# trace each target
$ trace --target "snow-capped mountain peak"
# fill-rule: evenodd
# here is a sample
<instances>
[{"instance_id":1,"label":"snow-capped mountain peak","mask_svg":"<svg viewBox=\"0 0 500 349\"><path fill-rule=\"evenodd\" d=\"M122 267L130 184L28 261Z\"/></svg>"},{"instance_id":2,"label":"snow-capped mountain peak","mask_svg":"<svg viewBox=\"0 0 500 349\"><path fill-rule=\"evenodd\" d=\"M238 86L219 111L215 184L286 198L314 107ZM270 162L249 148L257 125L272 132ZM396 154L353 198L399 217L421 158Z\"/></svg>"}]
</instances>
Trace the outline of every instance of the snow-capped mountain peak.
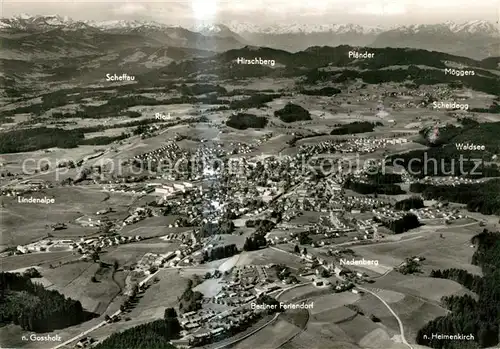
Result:
<instances>
[{"instance_id":1,"label":"snow-capped mountain peak","mask_svg":"<svg viewBox=\"0 0 500 349\"><path fill-rule=\"evenodd\" d=\"M498 28L493 23L483 20L474 20L469 22L459 23L449 21L438 24L418 24L398 26L393 29L407 34L428 33L445 33L467 35L479 34L491 36L498 35Z\"/></svg>"},{"instance_id":2,"label":"snow-capped mountain peak","mask_svg":"<svg viewBox=\"0 0 500 349\"><path fill-rule=\"evenodd\" d=\"M224 31L229 30L229 28L224 25L220 24L212 23L206 23L200 22L188 28L188 29L192 31L197 32L204 34L219 34Z\"/></svg>"},{"instance_id":3,"label":"snow-capped mountain peak","mask_svg":"<svg viewBox=\"0 0 500 349\"><path fill-rule=\"evenodd\" d=\"M384 30L380 27L375 27L363 26L355 24L277 24L259 27L248 23L234 22L225 23L227 27L234 32L240 34L248 33L271 34L299 34L322 33L333 33L344 34L348 33L369 34L376 34Z\"/></svg>"},{"instance_id":4,"label":"snow-capped mountain peak","mask_svg":"<svg viewBox=\"0 0 500 349\"><path fill-rule=\"evenodd\" d=\"M28 14L24 13L10 18L4 18L0 19L0 27L7 29L30 30L40 30L51 29L55 27L62 27L69 26L73 25L74 21L70 18L66 16L65 17L56 15L35 15L35 16Z\"/></svg>"},{"instance_id":5,"label":"snow-capped mountain peak","mask_svg":"<svg viewBox=\"0 0 500 349\"><path fill-rule=\"evenodd\" d=\"M213 35L221 37L231 37L239 39L247 34L277 35L284 34L297 34L301 35L314 34L329 34L345 36L345 35L372 36L389 31L398 31L402 33L411 35L420 33L427 34L456 34L464 36L472 35L499 36L499 26L484 20L474 20L463 23L448 22L437 24L420 24L396 26L388 28L364 26L356 24L284 24L280 23L260 26L254 24L237 21L230 21L222 23L211 23L199 22L187 29L208 36ZM75 21L69 18L56 15L32 15L24 13L13 17L0 19L0 29L5 30L49 30L55 28L62 28L66 30L76 30L91 27L101 30L120 31L128 31L161 30L171 28L173 26L152 21L126 20L111 20L99 22L91 21Z\"/></svg>"},{"instance_id":6,"label":"snow-capped mountain peak","mask_svg":"<svg viewBox=\"0 0 500 349\"><path fill-rule=\"evenodd\" d=\"M124 20L107 20L109 21L95 22L86 22L90 25L100 29L131 29L141 27L147 27L164 28L169 26L157 22L149 21L144 21L134 20L130 21Z\"/></svg>"},{"instance_id":7,"label":"snow-capped mountain peak","mask_svg":"<svg viewBox=\"0 0 500 349\"><path fill-rule=\"evenodd\" d=\"M34 16L31 15L26 13L22 13L20 14L15 16L12 18L17 18L23 20L28 20L34 17Z\"/></svg>"}]
</instances>

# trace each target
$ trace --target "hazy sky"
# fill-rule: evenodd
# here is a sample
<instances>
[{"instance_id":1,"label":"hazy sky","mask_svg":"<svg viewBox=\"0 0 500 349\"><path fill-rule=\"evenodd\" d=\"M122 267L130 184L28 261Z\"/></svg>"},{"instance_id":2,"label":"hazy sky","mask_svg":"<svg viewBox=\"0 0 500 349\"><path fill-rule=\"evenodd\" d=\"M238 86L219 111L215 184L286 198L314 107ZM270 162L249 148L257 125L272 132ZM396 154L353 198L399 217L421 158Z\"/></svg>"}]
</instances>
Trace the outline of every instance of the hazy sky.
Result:
<instances>
[{"instance_id":1,"label":"hazy sky","mask_svg":"<svg viewBox=\"0 0 500 349\"><path fill-rule=\"evenodd\" d=\"M224 0L180 0L174 1L160 0L31 0L1 0L0 17L8 17L22 13L35 14L56 14L77 19L107 20L126 19L152 20L172 24L191 24L198 22L218 22L239 21L266 25L278 23L288 24L301 23L329 24L334 23L353 23L365 25L381 25L431 23L450 21L458 22L484 19L497 22L500 16L500 0Z\"/></svg>"}]
</instances>

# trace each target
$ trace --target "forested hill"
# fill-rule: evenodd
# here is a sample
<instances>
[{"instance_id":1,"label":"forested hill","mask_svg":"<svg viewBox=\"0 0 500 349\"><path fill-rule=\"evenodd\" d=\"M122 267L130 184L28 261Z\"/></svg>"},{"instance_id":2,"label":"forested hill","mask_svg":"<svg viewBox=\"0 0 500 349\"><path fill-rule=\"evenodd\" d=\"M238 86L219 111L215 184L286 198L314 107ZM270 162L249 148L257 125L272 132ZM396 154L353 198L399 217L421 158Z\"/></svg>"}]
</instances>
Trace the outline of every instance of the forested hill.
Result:
<instances>
[{"instance_id":1,"label":"forested hill","mask_svg":"<svg viewBox=\"0 0 500 349\"><path fill-rule=\"evenodd\" d=\"M418 49L396 48L367 48L343 45L335 47L324 46L320 47L311 47L303 51L294 53L265 47L252 47L248 46L238 49L230 50L212 57L201 57L176 63L160 68L146 74L153 79L171 77L188 77L196 74L201 70L206 74L214 74L222 78L233 79L255 77L292 77L305 76L305 83L316 85L320 81L332 81L340 83L349 80L362 79L365 83L374 84L389 82L398 82L403 83L411 80L415 85L456 84L487 93L497 95L500 82L498 74L498 68L491 63L495 60L481 61L434 51L429 51ZM240 57L251 57L271 59L276 61L276 66L236 64L236 60ZM454 68L458 66L464 67L458 70L473 70L475 75L459 76L445 73L445 68ZM365 52L374 53L373 59L354 59L349 57L349 51Z\"/></svg>"},{"instance_id":2,"label":"forested hill","mask_svg":"<svg viewBox=\"0 0 500 349\"><path fill-rule=\"evenodd\" d=\"M40 284L32 282L29 277L16 273L7 273L1 272L0 277L1 290L0 297L0 324L6 324L13 323L22 327L23 329L36 332L45 332L72 326L87 320L90 316L84 311L80 302L66 297L58 292L53 290L47 290Z\"/></svg>"},{"instance_id":3,"label":"forested hill","mask_svg":"<svg viewBox=\"0 0 500 349\"><path fill-rule=\"evenodd\" d=\"M439 270L432 270L431 277L451 279L461 284L477 294L477 301L469 295L444 297L442 301L452 313L433 320L418 332L417 339L418 344L429 346L433 348L445 349L482 348L497 346L500 340L500 232L495 233L484 230L470 241L477 247L472 259L472 264L480 266L483 272L483 278L470 274L466 271L457 269ZM473 341L442 339L431 339L433 333L448 335L455 335L459 334L466 335L471 334L475 337Z\"/></svg>"}]
</instances>

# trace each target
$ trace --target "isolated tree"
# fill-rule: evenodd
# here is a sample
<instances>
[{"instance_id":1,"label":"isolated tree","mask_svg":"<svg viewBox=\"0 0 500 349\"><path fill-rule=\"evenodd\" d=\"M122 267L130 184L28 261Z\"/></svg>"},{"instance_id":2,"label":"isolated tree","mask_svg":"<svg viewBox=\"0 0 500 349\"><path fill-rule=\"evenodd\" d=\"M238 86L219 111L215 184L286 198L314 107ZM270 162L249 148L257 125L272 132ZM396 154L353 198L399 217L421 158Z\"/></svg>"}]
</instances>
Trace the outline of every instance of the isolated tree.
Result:
<instances>
[{"instance_id":1,"label":"isolated tree","mask_svg":"<svg viewBox=\"0 0 500 349\"><path fill-rule=\"evenodd\" d=\"M295 253L300 254L300 249L298 245L295 245L294 250Z\"/></svg>"},{"instance_id":2,"label":"isolated tree","mask_svg":"<svg viewBox=\"0 0 500 349\"><path fill-rule=\"evenodd\" d=\"M305 255L307 255L307 248L304 248L302 253Z\"/></svg>"}]
</instances>

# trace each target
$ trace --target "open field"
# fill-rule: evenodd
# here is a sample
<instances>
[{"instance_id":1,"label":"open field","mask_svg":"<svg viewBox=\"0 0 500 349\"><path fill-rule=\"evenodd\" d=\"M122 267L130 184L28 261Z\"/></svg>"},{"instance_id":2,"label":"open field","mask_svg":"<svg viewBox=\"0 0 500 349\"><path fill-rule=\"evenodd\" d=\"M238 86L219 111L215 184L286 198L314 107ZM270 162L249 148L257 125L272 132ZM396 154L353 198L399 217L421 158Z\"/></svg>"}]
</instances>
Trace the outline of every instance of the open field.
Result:
<instances>
[{"instance_id":1,"label":"open field","mask_svg":"<svg viewBox=\"0 0 500 349\"><path fill-rule=\"evenodd\" d=\"M287 321L278 318L278 320L259 331L257 333L230 347L232 349L241 349L268 348L270 349L277 348L289 339L300 332L300 328Z\"/></svg>"},{"instance_id":2,"label":"open field","mask_svg":"<svg viewBox=\"0 0 500 349\"><path fill-rule=\"evenodd\" d=\"M405 344L401 343L395 343L395 341L391 340L390 336L383 329L379 328L369 333L364 337L360 340L359 345L362 347L376 348L393 349L404 349L409 348Z\"/></svg>"},{"instance_id":3,"label":"open field","mask_svg":"<svg viewBox=\"0 0 500 349\"><path fill-rule=\"evenodd\" d=\"M345 306L340 306L335 308L333 307L328 307L323 311L315 304L314 314L311 314L311 321L322 323L336 324L350 319L358 315L354 311Z\"/></svg>"},{"instance_id":4,"label":"open field","mask_svg":"<svg viewBox=\"0 0 500 349\"><path fill-rule=\"evenodd\" d=\"M126 269L137 262L147 253L152 253L163 254L177 250L180 244L178 243L163 242L162 240L153 239L151 240L146 240L139 242L115 246L108 248L106 252L100 255L101 260L107 263L112 264L116 261L121 269Z\"/></svg>"},{"instance_id":5,"label":"open field","mask_svg":"<svg viewBox=\"0 0 500 349\"><path fill-rule=\"evenodd\" d=\"M378 328L380 326L373 322L368 318L364 316L355 316L351 321L342 322L337 325L351 338L353 342L358 343L365 335Z\"/></svg>"},{"instance_id":6,"label":"open field","mask_svg":"<svg viewBox=\"0 0 500 349\"><path fill-rule=\"evenodd\" d=\"M202 293L205 297L213 297L217 295L222 289L222 284L216 279L207 279L209 280L205 280L200 284L193 288L193 291L198 291Z\"/></svg>"},{"instance_id":7,"label":"open field","mask_svg":"<svg viewBox=\"0 0 500 349\"><path fill-rule=\"evenodd\" d=\"M301 285L285 291L280 295L279 300L284 302L291 301L297 299L304 299L316 292L317 292L318 288L316 287L311 283L312 284L307 284Z\"/></svg>"},{"instance_id":8,"label":"open field","mask_svg":"<svg viewBox=\"0 0 500 349\"><path fill-rule=\"evenodd\" d=\"M311 310L312 315L314 315L328 311L332 311L332 313L336 311L335 309L343 306L343 305L355 303L360 297L359 295L348 292L344 292L340 293L330 294L323 296L313 298L314 306Z\"/></svg>"},{"instance_id":9,"label":"open field","mask_svg":"<svg viewBox=\"0 0 500 349\"><path fill-rule=\"evenodd\" d=\"M392 304L391 305L392 308L400 318L405 328L405 334L410 341L414 342L417 332L430 321L440 316L447 314L446 310L412 297L408 297L404 301ZM387 319L381 318L383 324Z\"/></svg>"},{"instance_id":10,"label":"open field","mask_svg":"<svg viewBox=\"0 0 500 349\"><path fill-rule=\"evenodd\" d=\"M389 304L396 314L400 317L405 329L405 334L408 340L414 343L417 331L424 326L427 322L444 315L448 313L447 309L440 306L439 302L403 293L405 291L397 292L389 291L382 289L376 289L376 293ZM391 336L399 333L399 327L395 318L383 304L377 298L370 294L365 294L357 304L367 317L372 314L379 318Z\"/></svg>"},{"instance_id":11,"label":"open field","mask_svg":"<svg viewBox=\"0 0 500 349\"><path fill-rule=\"evenodd\" d=\"M397 293L424 299L434 304L438 304L443 296L469 294L473 295L473 293L466 289L455 281L444 279L431 278L424 275L404 275L394 271L377 280L370 287L382 292L388 292L384 295L389 298L382 297L389 303L401 296Z\"/></svg>"},{"instance_id":12,"label":"open field","mask_svg":"<svg viewBox=\"0 0 500 349\"><path fill-rule=\"evenodd\" d=\"M13 173L19 173L25 175L34 174L34 169L39 169L40 165L49 164L50 169L55 168L60 161L68 160L70 159L76 162L86 157L97 153L99 149L106 148L99 146L83 146L69 149L55 148L45 151L44 150L11 154L2 154L0 157L0 163L4 164L3 170L7 170Z\"/></svg>"},{"instance_id":13,"label":"open field","mask_svg":"<svg viewBox=\"0 0 500 349\"><path fill-rule=\"evenodd\" d=\"M24 268L34 266L40 266L48 268L50 264L56 265L60 262L62 263L66 261L77 259L79 257L71 252L54 252L46 253L40 252L42 253L34 253L22 255L16 255L5 257L0 258L0 270L5 271L15 270L20 268Z\"/></svg>"},{"instance_id":14,"label":"open field","mask_svg":"<svg viewBox=\"0 0 500 349\"><path fill-rule=\"evenodd\" d=\"M37 204L19 203L16 198L6 198L2 199L4 206L2 214L2 244L14 246L31 242L53 233L48 226L58 223L66 223L68 228L54 233L55 235L75 238L95 234L98 228L84 227L76 223L77 219L83 216L95 216L96 212L106 207L113 207L115 216L127 212L131 198L120 194L109 195L99 190L74 187L60 187L42 190L29 196L44 198L42 197L52 198L56 201L52 204Z\"/></svg>"},{"instance_id":15,"label":"open field","mask_svg":"<svg viewBox=\"0 0 500 349\"><path fill-rule=\"evenodd\" d=\"M250 264L256 265L279 264L284 264L292 268L298 268L302 266L300 257L291 255L285 252L280 252L274 249L267 248L255 251L250 251L242 252L238 260L237 266L245 265Z\"/></svg>"},{"instance_id":16,"label":"open field","mask_svg":"<svg viewBox=\"0 0 500 349\"><path fill-rule=\"evenodd\" d=\"M149 217L134 224L125 226L120 230L120 235L127 236L134 236L139 235L142 237L158 237L170 234L171 233L178 233L192 230L192 228L169 228L168 225L174 223L178 216L171 215L169 216Z\"/></svg>"},{"instance_id":17,"label":"open field","mask_svg":"<svg viewBox=\"0 0 500 349\"><path fill-rule=\"evenodd\" d=\"M58 291L68 297L79 300L84 308L91 312L99 314L103 314L112 300L121 292L120 286L113 278L113 266L102 268L97 263L85 262L79 263L65 265L54 269L54 273L49 273L47 278L54 283L50 288ZM91 282L92 277L95 277L97 282Z\"/></svg>"},{"instance_id":18,"label":"open field","mask_svg":"<svg viewBox=\"0 0 500 349\"><path fill-rule=\"evenodd\" d=\"M339 337L339 332L331 330L330 326L322 324L309 324L307 331L300 333L290 341L280 347L280 349L301 349L305 348L316 349L322 349L326 348L331 349L359 349L357 345L350 343L348 338L344 342ZM342 332L339 328L338 331Z\"/></svg>"},{"instance_id":19,"label":"open field","mask_svg":"<svg viewBox=\"0 0 500 349\"><path fill-rule=\"evenodd\" d=\"M141 296L136 306L128 313L123 314L121 318L130 317L130 321L122 321L108 325L93 332L93 337L100 339L104 338L115 332L124 330L144 323L153 321L157 319L163 318L166 307L178 307L177 297L181 295L185 289L187 284L187 279L181 277L177 270L160 270L157 275L159 281L155 283L145 292Z\"/></svg>"},{"instance_id":20,"label":"open field","mask_svg":"<svg viewBox=\"0 0 500 349\"><path fill-rule=\"evenodd\" d=\"M117 297L123 284L124 276L123 272L116 272L113 278L112 267L106 268L100 268L99 264L88 262L77 262L58 266L52 269L47 266L40 268L43 278L49 281L48 289L57 291L70 298L75 299L80 301L85 310L96 313L94 316L100 315L81 324L52 332L51 335L57 334L64 341L101 322L107 309L111 313L118 308L111 303L117 301ZM21 341L21 336L30 334L22 329L18 326L10 325L0 328L0 338L9 338L8 342L2 343L2 347L29 348L49 348L59 343L47 342L43 342ZM91 276L95 276L97 283L91 282ZM15 256L16 257L30 257L33 255Z\"/></svg>"},{"instance_id":21,"label":"open field","mask_svg":"<svg viewBox=\"0 0 500 349\"><path fill-rule=\"evenodd\" d=\"M470 264L472 256L475 250L471 246L470 239L479 232L478 225L474 224L466 227L452 227L435 230L425 229L428 230L420 234L417 230L410 232L413 237L406 239L391 243L384 243L360 246L353 246L352 249L359 255L367 259L379 260L380 264L396 266L403 262L405 258L415 256L425 257L427 259L422 262L422 270L425 276L433 269L441 269L454 268L465 269L472 273L481 274L480 269L476 266ZM440 239L440 233L444 235Z\"/></svg>"}]
</instances>

